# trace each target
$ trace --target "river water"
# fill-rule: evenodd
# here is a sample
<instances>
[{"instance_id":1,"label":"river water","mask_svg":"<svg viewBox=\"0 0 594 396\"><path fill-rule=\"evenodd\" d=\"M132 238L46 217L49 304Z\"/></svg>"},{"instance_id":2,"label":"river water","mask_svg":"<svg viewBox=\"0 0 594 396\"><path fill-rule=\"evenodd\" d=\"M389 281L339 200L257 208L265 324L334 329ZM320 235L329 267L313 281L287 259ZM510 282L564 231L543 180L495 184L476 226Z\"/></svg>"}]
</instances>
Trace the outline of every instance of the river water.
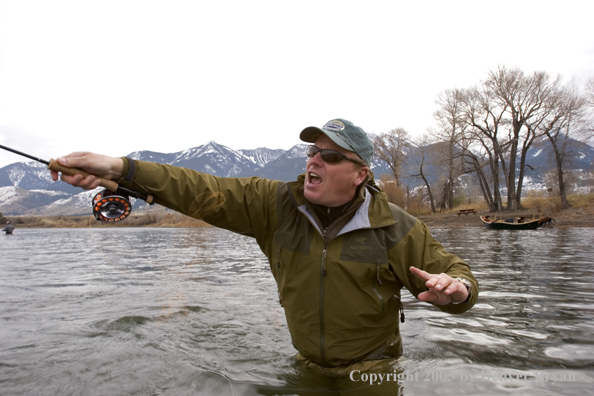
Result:
<instances>
[{"instance_id":1,"label":"river water","mask_svg":"<svg viewBox=\"0 0 594 396\"><path fill-rule=\"evenodd\" d=\"M0 395L9 395L317 395L332 394L477 395L594 395L594 230L573 228L526 231L491 231L484 229L432 229L432 233L451 251L469 263L482 288L478 303L465 314L454 316L442 312L404 293L406 320L401 326L405 354L383 373L385 380L361 372L349 377L332 377L297 363L282 309L278 304L276 288L266 260L252 239L218 229L89 228L85 229L17 229L12 236L0 235Z\"/></svg>"}]
</instances>

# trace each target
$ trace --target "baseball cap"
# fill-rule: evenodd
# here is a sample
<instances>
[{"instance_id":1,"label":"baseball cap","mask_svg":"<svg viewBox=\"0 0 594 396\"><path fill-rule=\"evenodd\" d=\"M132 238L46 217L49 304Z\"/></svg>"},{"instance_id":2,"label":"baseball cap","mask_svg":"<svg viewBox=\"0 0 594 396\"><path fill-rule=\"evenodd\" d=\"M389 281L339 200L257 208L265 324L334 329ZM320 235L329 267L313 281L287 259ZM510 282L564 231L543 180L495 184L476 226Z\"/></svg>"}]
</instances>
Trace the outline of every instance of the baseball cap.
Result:
<instances>
[{"instance_id":1,"label":"baseball cap","mask_svg":"<svg viewBox=\"0 0 594 396\"><path fill-rule=\"evenodd\" d=\"M343 119L338 118L329 121L321 128L311 126L303 129L300 135L300 140L310 143L314 143L316 139L320 134L324 134L339 146L349 151L356 153L366 164L370 165L374 149L373 144L363 129L355 125L351 122Z\"/></svg>"}]
</instances>

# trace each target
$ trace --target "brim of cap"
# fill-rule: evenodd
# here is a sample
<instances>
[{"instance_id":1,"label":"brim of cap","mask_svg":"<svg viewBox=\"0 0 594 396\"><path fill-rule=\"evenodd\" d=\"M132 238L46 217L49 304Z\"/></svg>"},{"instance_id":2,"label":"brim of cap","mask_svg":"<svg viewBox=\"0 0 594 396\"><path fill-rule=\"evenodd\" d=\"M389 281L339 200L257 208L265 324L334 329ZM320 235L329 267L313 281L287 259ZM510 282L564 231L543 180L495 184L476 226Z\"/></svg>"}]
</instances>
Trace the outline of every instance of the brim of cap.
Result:
<instances>
[{"instance_id":1,"label":"brim of cap","mask_svg":"<svg viewBox=\"0 0 594 396\"><path fill-rule=\"evenodd\" d=\"M321 129L317 127L312 126L304 129L300 134L300 139L305 142L311 143L315 143L315 140L322 134L326 135L329 138L336 144L342 148L349 151L353 152L353 149L343 140L337 136L334 132Z\"/></svg>"}]
</instances>

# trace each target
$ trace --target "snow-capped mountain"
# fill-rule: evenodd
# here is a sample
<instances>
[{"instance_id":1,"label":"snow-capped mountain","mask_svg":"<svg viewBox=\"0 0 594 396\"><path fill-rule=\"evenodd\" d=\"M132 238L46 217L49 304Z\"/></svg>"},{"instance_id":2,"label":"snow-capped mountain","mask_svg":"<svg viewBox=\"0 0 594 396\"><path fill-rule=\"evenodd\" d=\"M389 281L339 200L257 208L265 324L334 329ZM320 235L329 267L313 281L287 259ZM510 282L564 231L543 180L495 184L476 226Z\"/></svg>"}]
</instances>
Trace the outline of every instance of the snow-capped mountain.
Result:
<instances>
[{"instance_id":1,"label":"snow-capped mountain","mask_svg":"<svg viewBox=\"0 0 594 396\"><path fill-rule=\"evenodd\" d=\"M306 145L297 145L289 150L261 148L249 150L234 150L212 141L203 145L174 153L162 153L150 151L141 151L130 153L129 157L134 159L161 163L188 168L218 176L227 177L257 176L288 180L294 180L297 175L305 171L306 155L305 151ZM53 182L44 164L33 162L17 162L0 169L0 211L6 215L73 214L92 213L90 202L97 191L82 191L63 182Z\"/></svg>"},{"instance_id":2,"label":"snow-capped mountain","mask_svg":"<svg viewBox=\"0 0 594 396\"><path fill-rule=\"evenodd\" d=\"M44 164L36 162L18 162L0 169L0 186L13 186L28 189L44 188L51 184L52 180L47 168Z\"/></svg>"},{"instance_id":3,"label":"snow-capped mountain","mask_svg":"<svg viewBox=\"0 0 594 396\"><path fill-rule=\"evenodd\" d=\"M263 168L268 163L275 160L284 153L287 151L280 149L257 148L252 150L238 150L238 152L242 154L256 164L259 168Z\"/></svg>"}]
</instances>

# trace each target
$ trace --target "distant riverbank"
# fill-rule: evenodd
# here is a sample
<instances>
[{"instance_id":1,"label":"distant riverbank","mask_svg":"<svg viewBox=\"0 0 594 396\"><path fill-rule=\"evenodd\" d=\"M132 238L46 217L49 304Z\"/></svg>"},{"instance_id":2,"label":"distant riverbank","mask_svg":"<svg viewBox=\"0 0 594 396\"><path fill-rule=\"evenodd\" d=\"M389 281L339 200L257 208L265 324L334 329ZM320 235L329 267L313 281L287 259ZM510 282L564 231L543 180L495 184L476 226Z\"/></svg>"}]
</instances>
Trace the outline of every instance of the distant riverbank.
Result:
<instances>
[{"instance_id":1,"label":"distant riverbank","mask_svg":"<svg viewBox=\"0 0 594 396\"><path fill-rule=\"evenodd\" d=\"M560 209L549 202L542 203L526 200L527 209L517 211L489 212L484 205L463 205L450 211L434 213L412 214L424 222L431 228L448 228L479 227L483 226L479 216L486 215L508 218L522 216L529 219L547 216L555 219L554 227L594 227L594 195L590 194L572 202L572 208L566 209ZM94 219L92 215L78 216L66 216L48 217L38 216L2 217L0 221L1 226L9 219L17 228L71 228L94 227L158 227L181 228L210 227L204 222L161 207L150 210L132 213L130 217L119 223L103 223ZM458 215L459 209L475 209L478 214Z\"/></svg>"},{"instance_id":2,"label":"distant riverbank","mask_svg":"<svg viewBox=\"0 0 594 396\"><path fill-rule=\"evenodd\" d=\"M127 218L121 222L113 223L106 223L96 220L92 215L47 217L43 216L31 216L9 217L8 219L18 228L82 228L89 227L93 228L98 227L156 227L187 228L208 227L209 225L203 221L186 216L176 212L161 210L157 209L148 211L133 213ZM0 224L6 223L3 220Z\"/></svg>"},{"instance_id":3,"label":"distant riverbank","mask_svg":"<svg viewBox=\"0 0 594 396\"><path fill-rule=\"evenodd\" d=\"M594 227L594 194L581 194L568 196L571 208L561 210L559 198L539 197L527 197L522 200L523 210L513 211L489 212L485 204L472 205L468 204L458 207L448 212L429 214L420 214L416 216L423 221L430 227L448 228L471 227L482 227L483 223L478 216L488 215L492 217L504 218L523 217L527 220L543 217L552 217L555 221L552 226L559 227ZM458 215L460 209L475 209L478 214Z\"/></svg>"},{"instance_id":4,"label":"distant riverbank","mask_svg":"<svg viewBox=\"0 0 594 396\"><path fill-rule=\"evenodd\" d=\"M132 216L119 223L104 223L95 220L93 216L69 216L49 217L33 216L13 217L9 218L17 228L74 228L97 227L158 227L183 228L210 227L207 223L176 213L162 215L156 214L143 213L138 215ZM492 216L495 214L479 210L477 215L458 215L456 211L416 216L432 228L450 228L483 227L479 216L488 214ZM587 210L581 209L568 209L548 214L555 219L554 227L594 227L594 209ZM523 216L530 220L537 212L528 210L513 212L509 211L494 213L499 217L509 218ZM537 213L536 218L541 217Z\"/></svg>"}]
</instances>

